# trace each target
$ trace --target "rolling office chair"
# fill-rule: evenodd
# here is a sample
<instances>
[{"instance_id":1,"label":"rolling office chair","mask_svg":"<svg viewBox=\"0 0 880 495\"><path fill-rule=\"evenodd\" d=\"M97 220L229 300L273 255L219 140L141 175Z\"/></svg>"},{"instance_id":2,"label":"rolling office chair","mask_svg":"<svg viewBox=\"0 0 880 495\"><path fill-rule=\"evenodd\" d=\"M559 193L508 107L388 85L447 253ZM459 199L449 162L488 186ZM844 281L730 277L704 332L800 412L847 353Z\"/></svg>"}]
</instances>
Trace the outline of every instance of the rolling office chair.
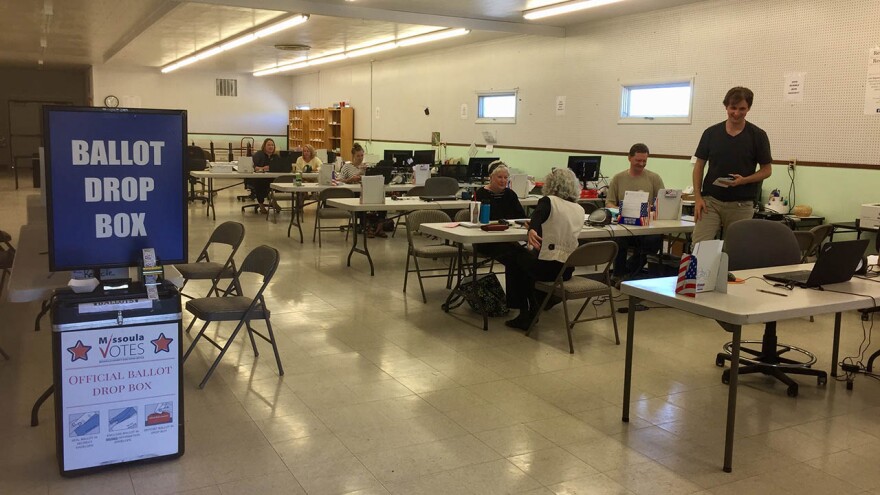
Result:
<instances>
[{"instance_id":1,"label":"rolling office chair","mask_svg":"<svg viewBox=\"0 0 880 495\"><path fill-rule=\"evenodd\" d=\"M187 158L186 165L187 175L186 175L189 186L188 202L200 201L204 204L208 199L207 197L196 193L195 186L200 183L204 188L204 181L191 176L188 172L197 171L202 171L206 169L208 160L204 151L201 147L195 146L187 146Z\"/></svg>"},{"instance_id":2,"label":"rolling office chair","mask_svg":"<svg viewBox=\"0 0 880 495\"><path fill-rule=\"evenodd\" d=\"M451 177L431 177L425 181L423 193L426 196L454 196L458 193L459 189L458 181Z\"/></svg>"},{"instance_id":3,"label":"rolling office chair","mask_svg":"<svg viewBox=\"0 0 880 495\"><path fill-rule=\"evenodd\" d=\"M728 228L723 250L729 255L729 267L731 271L786 265L800 264L801 251L794 233L783 223L766 221L759 219L749 219L732 223ZM773 377L787 385L787 394L792 397L798 396L798 384L787 375L791 374L817 376L818 385L824 385L827 381L827 375L825 371L810 368L816 361L815 355L803 349L789 345L778 343L776 332L776 322L768 322L761 341L742 341L739 371L740 375L762 373ZM728 342L723 347L724 351L716 355L716 366L723 367L725 361L729 361L732 343ZM790 352L801 353L806 359L802 361L791 359L783 356ZM726 369L722 374L722 382L728 384L730 371ZM749 344L760 344L760 349L748 348Z\"/></svg>"}]
</instances>

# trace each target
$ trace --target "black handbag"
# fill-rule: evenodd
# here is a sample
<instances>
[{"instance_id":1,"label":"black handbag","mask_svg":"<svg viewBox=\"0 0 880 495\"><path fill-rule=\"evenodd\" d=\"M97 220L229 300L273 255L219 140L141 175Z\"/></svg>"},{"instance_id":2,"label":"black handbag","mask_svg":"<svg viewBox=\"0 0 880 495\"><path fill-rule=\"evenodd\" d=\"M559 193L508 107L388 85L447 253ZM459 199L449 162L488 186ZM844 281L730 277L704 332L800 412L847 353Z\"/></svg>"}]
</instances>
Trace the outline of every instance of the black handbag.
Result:
<instances>
[{"instance_id":1,"label":"black handbag","mask_svg":"<svg viewBox=\"0 0 880 495\"><path fill-rule=\"evenodd\" d=\"M506 296L504 290L494 272L482 275L478 276L476 280L469 279L461 284L459 289L471 308L476 311L491 317L503 316L509 313L509 309L506 303Z\"/></svg>"}]
</instances>

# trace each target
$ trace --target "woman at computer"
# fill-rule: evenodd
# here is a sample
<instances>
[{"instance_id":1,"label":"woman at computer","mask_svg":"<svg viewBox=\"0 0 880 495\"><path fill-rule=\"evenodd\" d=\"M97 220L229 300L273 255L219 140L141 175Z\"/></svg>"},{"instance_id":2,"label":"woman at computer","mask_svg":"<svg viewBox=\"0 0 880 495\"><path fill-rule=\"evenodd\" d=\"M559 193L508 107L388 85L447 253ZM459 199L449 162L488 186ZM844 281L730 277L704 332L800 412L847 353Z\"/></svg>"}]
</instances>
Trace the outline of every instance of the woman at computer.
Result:
<instances>
[{"instance_id":1,"label":"woman at computer","mask_svg":"<svg viewBox=\"0 0 880 495\"><path fill-rule=\"evenodd\" d=\"M298 157L292 171L296 172L317 173L323 164L321 160L316 155L314 147L311 145L307 144L302 147L302 155Z\"/></svg>"},{"instance_id":2,"label":"woman at computer","mask_svg":"<svg viewBox=\"0 0 880 495\"><path fill-rule=\"evenodd\" d=\"M538 202L530 218L528 234L528 248L516 251L514 263L507 268L506 276L508 293L507 298L509 307L520 309L518 317L506 322L508 326L525 330L537 312L540 298L534 287L535 281L553 281L569 256L578 246L578 237L584 223L584 209L576 202L579 197L581 187L572 170L559 168L552 171L544 180L543 192L544 196ZM564 280L570 279L573 272L572 268L563 275Z\"/></svg>"},{"instance_id":3,"label":"woman at computer","mask_svg":"<svg viewBox=\"0 0 880 495\"><path fill-rule=\"evenodd\" d=\"M259 173L268 172L271 159L278 156L275 143L271 138L266 138L263 142L260 150L253 154L254 172ZM254 195L259 205L259 212L264 214L269 212L264 202L269 192L272 179L250 179L249 182L252 194Z\"/></svg>"},{"instance_id":4,"label":"woman at computer","mask_svg":"<svg viewBox=\"0 0 880 495\"><path fill-rule=\"evenodd\" d=\"M358 143L354 143L351 152L353 161L344 163L340 171L340 181L347 184L359 183L366 167L364 163L365 149Z\"/></svg>"}]
</instances>

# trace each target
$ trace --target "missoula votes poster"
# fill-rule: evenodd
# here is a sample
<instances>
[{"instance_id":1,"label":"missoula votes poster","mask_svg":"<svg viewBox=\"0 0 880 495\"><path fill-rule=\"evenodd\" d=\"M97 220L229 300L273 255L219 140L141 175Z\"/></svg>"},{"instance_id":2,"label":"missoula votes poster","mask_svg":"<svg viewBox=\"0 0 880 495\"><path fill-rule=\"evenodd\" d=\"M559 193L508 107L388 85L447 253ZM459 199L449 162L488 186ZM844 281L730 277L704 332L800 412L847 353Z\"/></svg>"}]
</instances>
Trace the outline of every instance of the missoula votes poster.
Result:
<instances>
[{"instance_id":1,"label":"missoula votes poster","mask_svg":"<svg viewBox=\"0 0 880 495\"><path fill-rule=\"evenodd\" d=\"M46 154L50 270L54 271L86 268L135 266L139 264L142 248L153 247L160 263L178 263L187 261L185 147L186 131L186 112L181 110L117 109L81 107L46 106L43 119Z\"/></svg>"},{"instance_id":2,"label":"missoula votes poster","mask_svg":"<svg viewBox=\"0 0 880 495\"><path fill-rule=\"evenodd\" d=\"M178 322L161 324L60 332L60 355L61 414L61 442L64 452L63 469L67 471L177 454L181 449L179 438L180 411Z\"/></svg>"}]
</instances>

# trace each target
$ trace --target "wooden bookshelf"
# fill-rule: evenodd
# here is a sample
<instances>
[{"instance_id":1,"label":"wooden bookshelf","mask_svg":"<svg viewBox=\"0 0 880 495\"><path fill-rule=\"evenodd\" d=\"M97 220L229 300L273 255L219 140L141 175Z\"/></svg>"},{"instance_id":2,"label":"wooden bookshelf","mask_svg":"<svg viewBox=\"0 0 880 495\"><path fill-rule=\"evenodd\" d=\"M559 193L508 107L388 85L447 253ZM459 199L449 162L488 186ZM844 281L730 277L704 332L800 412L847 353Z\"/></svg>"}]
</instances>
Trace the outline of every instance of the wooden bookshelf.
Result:
<instances>
[{"instance_id":1,"label":"wooden bookshelf","mask_svg":"<svg viewBox=\"0 0 880 495\"><path fill-rule=\"evenodd\" d=\"M316 149L327 149L339 154L346 160L351 160L351 148L353 144L353 124L353 107L343 108L318 108L307 110L290 110L289 141L291 149L306 144L310 144Z\"/></svg>"}]
</instances>

